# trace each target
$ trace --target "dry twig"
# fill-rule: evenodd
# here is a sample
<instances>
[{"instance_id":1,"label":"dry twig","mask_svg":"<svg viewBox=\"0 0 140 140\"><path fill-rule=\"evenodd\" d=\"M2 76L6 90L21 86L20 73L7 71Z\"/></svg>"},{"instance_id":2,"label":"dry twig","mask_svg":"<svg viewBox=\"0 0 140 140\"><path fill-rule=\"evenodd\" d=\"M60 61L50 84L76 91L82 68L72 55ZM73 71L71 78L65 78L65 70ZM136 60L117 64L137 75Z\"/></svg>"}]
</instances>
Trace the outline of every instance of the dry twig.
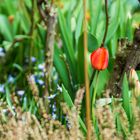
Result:
<instances>
[{"instance_id":1,"label":"dry twig","mask_svg":"<svg viewBox=\"0 0 140 140\"><path fill-rule=\"evenodd\" d=\"M47 27L46 41L45 54L45 77L46 75L45 80L46 87L45 85L45 91L44 96L48 96L49 92L49 85L51 82L50 77L52 69L53 61L53 55L54 47L53 49L54 43L55 32L56 20L56 13L55 9L52 4L49 3L48 0L38 0L38 3L37 3L40 15L41 15L42 19L45 23L45 24Z\"/></svg>"}]
</instances>

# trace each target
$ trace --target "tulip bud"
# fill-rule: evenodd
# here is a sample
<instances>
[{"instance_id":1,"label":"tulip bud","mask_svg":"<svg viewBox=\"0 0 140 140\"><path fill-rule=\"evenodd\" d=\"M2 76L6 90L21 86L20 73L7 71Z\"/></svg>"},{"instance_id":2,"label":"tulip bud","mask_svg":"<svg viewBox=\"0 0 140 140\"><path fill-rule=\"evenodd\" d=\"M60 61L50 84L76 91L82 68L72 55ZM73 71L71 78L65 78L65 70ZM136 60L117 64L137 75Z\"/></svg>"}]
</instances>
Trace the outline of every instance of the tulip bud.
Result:
<instances>
[{"instance_id":1,"label":"tulip bud","mask_svg":"<svg viewBox=\"0 0 140 140\"><path fill-rule=\"evenodd\" d=\"M134 88L134 92L136 99L139 95L140 97L140 83L137 79L135 89Z\"/></svg>"},{"instance_id":2,"label":"tulip bud","mask_svg":"<svg viewBox=\"0 0 140 140\"><path fill-rule=\"evenodd\" d=\"M131 88L134 88L136 85L136 81L138 81L138 77L136 71L132 68L131 68L129 76L129 83Z\"/></svg>"},{"instance_id":3,"label":"tulip bud","mask_svg":"<svg viewBox=\"0 0 140 140\"><path fill-rule=\"evenodd\" d=\"M106 69L108 65L108 61L109 57L108 50L106 48L102 47L100 48L96 49L98 50L93 51L90 57L92 66L94 68L97 70L102 70Z\"/></svg>"}]
</instances>

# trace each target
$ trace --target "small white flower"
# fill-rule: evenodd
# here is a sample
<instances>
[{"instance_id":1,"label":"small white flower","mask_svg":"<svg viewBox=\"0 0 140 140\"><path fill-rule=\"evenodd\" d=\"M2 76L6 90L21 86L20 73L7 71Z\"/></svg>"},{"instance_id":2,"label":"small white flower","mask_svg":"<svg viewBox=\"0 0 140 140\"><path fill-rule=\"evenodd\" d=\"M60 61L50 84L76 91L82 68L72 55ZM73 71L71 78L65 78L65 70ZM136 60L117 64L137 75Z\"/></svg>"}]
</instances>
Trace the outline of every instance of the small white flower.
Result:
<instances>
[{"instance_id":1,"label":"small white flower","mask_svg":"<svg viewBox=\"0 0 140 140\"><path fill-rule=\"evenodd\" d=\"M2 111L1 112L5 114L6 113L9 111L6 109L2 109Z\"/></svg>"},{"instance_id":2,"label":"small white flower","mask_svg":"<svg viewBox=\"0 0 140 140\"><path fill-rule=\"evenodd\" d=\"M54 99L55 98L57 94L54 94L49 96L48 95L48 99Z\"/></svg>"},{"instance_id":3,"label":"small white flower","mask_svg":"<svg viewBox=\"0 0 140 140\"><path fill-rule=\"evenodd\" d=\"M45 64L43 63L41 64L39 64L38 67L39 70L44 70L45 68Z\"/></svg>"},{"instance_id":4,"label":"small white flower","mask_svg":"<svg viewBox=\"0 0 140 140\"><path fill-rule=\"evenodd\" d=\"M17 94L20 96L23 96L25 92L24 90L20 90L18 92L17 90Z\"/></svg>"},{"instance_id":5,"label":"small white flower","mask_svg":"<svg viewBox=\"0 0 140 140\"><path fill-rule=\"evenodd\" d=\"M56 105L54 103L52 107L54 113L55 111L56 113Z\"/></svg>"},{"instance_id":6,"label":"small white flower","mask_svg":"<svg viewBox=\"0 0 140 140\"><path fill-rule=\"evenodd\" d=\"M4 85L5 84L0 84L0 92L3 93L5 92Z\"/></svg>"},{"instance_id":7,"label":"small white flower","mask_svg":"<svg viewBox=\"0 0 140 140\"><path fill-rule=\"evenodd\" d=\"M4 50L1 46L0 48L0 52L3 52Z\"/></svg>"},{"instance_id":8,"label":"small white flower","mask_svg":"<svg viewBox=\"0 0 140 140\"><path fill-rule=\"evenodd\" d=\"M0 52L0 57L4 57L5 55L5 53L4 52Z\"/></svg>"},{"instance_id":9,"label":"small white flower","mask_svg":"<svg viewBox=\"0 0 140 140\"><path fill-rule=\"evenodd\" d=\"M8 76L8 81L9 83L13 83L14 81L14 77L11 75Z\"/></svg>"},{"instance_id":10,"label":"small white flower","mask_svg":"<svg viewBox=\"0 0 140 140\"><path fill-rule=\"evenodd\" d=\"M5 55L4 49L1 47L0 48L0 57L4 57Z\"/></svg>"},{"instance_id":11,"label":"small white flower","mask_svg":"<svg viewBox=\"0 0 140 140\"><path fill-rule=\"evenodd\" d=\"M57 90L61 92L62 94L62 86L61 88L58 84L57 86Z\"/></svg>"},{"instance_id":12,"label":"small white flower","mask_svg":"<svg viewBox=\"0 0 140 140\"><path fill-rule=\"evenodd\" d=\"M32 56L31 59L31 60L33 63L36 62L36 58Z\"/></svg>"},{"instance_id":13,"label":"small white flower","mask_svg":"<svg viewBox=\"0 0 140 140\"><path fill-rule=\"evenodd\" d=\"M44 85L44 81L40 79L36 81L38 82L37 83L41 84L39 85Z\"/></svg>"},{"instance_id":14,"label":"small white flower","mask_svg":"<svg viewBox=\"0 0 140 140\"><path fill-rule=\"evenodd\" d=\"M54 120L57 119L57 115L54 113L52 113L52 117Z\"/></svg>"}]
</instances>

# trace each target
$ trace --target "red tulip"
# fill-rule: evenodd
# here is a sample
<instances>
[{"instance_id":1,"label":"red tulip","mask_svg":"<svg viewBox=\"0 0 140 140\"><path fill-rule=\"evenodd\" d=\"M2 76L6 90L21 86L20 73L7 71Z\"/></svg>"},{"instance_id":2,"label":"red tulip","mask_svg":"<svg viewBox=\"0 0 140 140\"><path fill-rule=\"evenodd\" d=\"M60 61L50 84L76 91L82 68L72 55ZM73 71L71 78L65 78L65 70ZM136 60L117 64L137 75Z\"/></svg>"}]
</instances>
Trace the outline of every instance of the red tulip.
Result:
<instances>
[{"instance_id":1,"label":"red tulip","mask_svg":"<svg viewBox=\"0 0 140 140\"><path fill-rule=\"evenodd\" d=\"M106 69L108 65L108 61L109 57L108 50L106 48L102 47L100 48L96 49L98 50L93 51L90 57L92 66L94 68L97 70L102 70Z\"/></svg>"}]
</instances>

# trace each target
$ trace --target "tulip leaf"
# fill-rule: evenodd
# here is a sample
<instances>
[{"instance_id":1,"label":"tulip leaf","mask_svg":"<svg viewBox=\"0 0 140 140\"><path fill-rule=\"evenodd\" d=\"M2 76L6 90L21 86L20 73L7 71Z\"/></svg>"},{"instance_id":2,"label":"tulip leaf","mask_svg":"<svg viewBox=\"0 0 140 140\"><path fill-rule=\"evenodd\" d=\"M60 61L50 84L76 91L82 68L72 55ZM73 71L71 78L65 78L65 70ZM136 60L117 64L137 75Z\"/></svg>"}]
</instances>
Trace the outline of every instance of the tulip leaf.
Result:
<instances>
[{"instance_id":1,"label":"tulip leaf","mask_svg":"<svg viewBox=\"0 0 140 140\"><path fill-rule=\"evenodd\" d=\"M123 103L123 107L127 115L129 121L131 122L132 120L132 111L130 101L129 89L128 84L126 73L125 73L122 86L122 91Z\"/></svg>"},{"instance_id":2,"label":"tulip leaf","mask_svg":"<svg viewBox=\"0 0 140 140\"><path fill-rule=\"evenodd\" d=\"M62 84L62 91L64 99L67 104L70 108L74 106L73 102L72 101L71 97L70 97L68 92ZM78 114L78 120L82 130L83 130L84 133L86 133L87 129L86 131L86 127L80 116Z\"/></svg>"},{"instance_id":3,"label":"tulip leaf","mask_svg":"<svg viewBox=\"0 0 140 140\"><path fill-rule=\"evenodd\" d=\"M83 19L83 10L81 10L77 20L76 30L75 33L76 44L77 46L78 40L82 31L82 25L83 21L82 23Z\"/></svg>"},{"instance_id":4,"label":"tulip leaf","mask_svg":"<svg viewBox=\"0 0 140 140\"><path fill-rule=\"evenodd\" d=\"M88 51L91 52L91 53L99 47L98 44L98 42L95 36L94 36L90 33L88 33Z\"/></svg>"},{"instance_id":5,"label":"tulip leaf","mask_svg":"<svg viewBox=\"0 0 140 140\"><path fill-rule=\"evenodd\" d=\"M74 72L75 70L75 57L74 50L72 42L72 38L70 34L69 35L69 30L66 24L66 21L64 16L60 10L58 10L58 15L59 15L58 17L59 25L61 33L61 35L63 43L63 48L68 60L69 65L72 77L74 79L73 82L76 82L75 78L76 76Z\"/></svg>"},{"instance_id":6,"label":"tulip leaf","mask_svg":"<svg viewBox=\"0 0 140 140\"><path fill-rule=\"evenodd\" d=\"M62 84L62 91L64 99L68 106L71 107L73 106L73 103L71 98L68 92Z\"/></svg>"},{"instance_id":7,"label":"tulip leaf","mask_svg":"<svg viewBox=\"0 0 140 140\"><path fill-rule=\"evenodd\" d=\"M96 88L95 87L97 82L97 97L98 96L100 96L103 90L109 79L109 75L110 77L108 70L106 69L107 70L100 71L98 77L98 81L97 81L97 77L95 76L93 80L93 88ZM91 94L93 94L93 89L91 90Z\"/></svg>"},{"instance_id":8,"label":"tulip leaf","mask_svg":"<svg viewBox=\"0 0 140 140\"><path fill-rule=\"evenodd\" d=\"M111 14L111 18L109 23L110 23L108 28L107 39L106 37L106 42L108 42L115 33L119 25L120 21L119 17L120 13L120 0L118 0L114 2L111 7L111 12L110 10ZM115 9L117 10L114 10Z\"/></svg>"},{"instance_id":9,"label":"tulip leaf","mask_svg":"<svg viewBox=\"0 0 140 140\"><path fill-rule=\"evenodd\" d=\"M1 15L0 16L0 33L4 36L5 40L10 41L14 40L13 39L11 32L10 24L9 23L7 18L5 17L7 16Z\"/></svg>"},{"instance_id":10,"label":"tulip leaf","mask_svg":"<svg viewBox=\"0 0 140 140\"><path fill-rule=\"evenodd\" d=\"M99 18L102 8L102 3L101 5L102 1L103 0L91 0L89 1L90 5L89 4L90 8L89 6L90 10L90 16L91 18L90 19L91 33L95 35L97 28L98 24L97 26Z\"/></svg>"},{"instance_id":11,"label":"tulip leaf","mask_svg":"<svg viewBox=\"0 0 140 140\"><path fill-rule=\"evenodd\" d=\"M78 44L78 48L77 63L77 67L78 81L79 84L83 84L84 82L84 53L83 38L83 33L79 38Z\"/></svg>"},{"instance_id":12,"label":"tulip leaf","mask_svg":"<svg viewBox=\"0 0 140 140\"><path fill-rule=\"evenodd\" d=\"M65 64L61 57L61 55L63 55L61 51L57 46L55 43L54 50L54 63L55 67L58 72L61 79L65 87L70 91L72 91L71 88L70 82L71 84L69 77L69 73L68 72Z\"/></svg>"},{"instance_id":13,"label":"tulip leaf","mask_svg":"<svg viewBox=\"0 0 140 140\"><path fill-rule=\"evenodd\" d=\"M37 24L38 30L39 35L40 35L41 40L45 45L45 41L46 37L45 39L46 35L46 30L43 28L44 27L39 24Z\"/></svg>"},{"instance_id":14,"label":"tulip leaf","mask_svg":"<svg viewBox=\"0 0 140 140\"><path fill-rule=\"evenodd\" d=\"M140 70L138 70L136 71L139 79L140 81Z\"/></svg>"},{"instance_id":15,"label":"tulip leaf","mask_svg":"<svg viewBox=\"0 0 140 140\"><path fill-rule=\"evenodd\" d=\"M8 84L5 85L6 93L6 100L10 110L13 115L15 115L15 113L13 109L12 103L10 95L10 91L8 85Z\"/></svg>"},{"instance_id":16,"label":"tulip leaf","mask_svg":"<svg viewBox=\"0 0 140 140\"><path fill-rule=\"evenodd\" d=\"M120 117L119 113L116 113L116 127L118 132L121 132L122 128Z\"/></svg>"},{"instance_id":17,"label":"tulip leaf","mask_svg":"<svg viewBox=\"0 0 140 140\"><path fill-rule=\"evenodd\" d=\"M115 117L116 115L115 119L116 117L116 127L118 134L119 134L123 133L124 137L127 137L127 131L126 133L125 127L121 119L120 120L121 117L119 113L116 113Z\"/></svg>"}]
</instances>

